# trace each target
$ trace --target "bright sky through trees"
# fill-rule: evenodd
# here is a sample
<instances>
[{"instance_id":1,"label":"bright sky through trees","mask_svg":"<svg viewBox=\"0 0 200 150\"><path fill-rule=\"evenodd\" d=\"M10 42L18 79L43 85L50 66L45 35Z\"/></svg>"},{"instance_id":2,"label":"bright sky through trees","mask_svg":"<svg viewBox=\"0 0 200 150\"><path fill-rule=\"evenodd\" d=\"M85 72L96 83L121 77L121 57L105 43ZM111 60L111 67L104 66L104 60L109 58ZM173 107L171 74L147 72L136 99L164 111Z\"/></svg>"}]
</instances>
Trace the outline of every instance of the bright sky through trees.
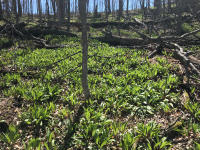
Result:
<instances>
[{"instance_id":1,"label":"bright sky through trees","mask_svg":"<svg viewBox=\"0 0 200 150\"><path fill-rule=\"evenodd\" d=\"M139 6L139 1L137 0L130 0L129 3L129 10L130 10L136 7L138 8ZM104 0L96 0L97 3L98 1L98 10L99 12L104 11L104 5L105 7ZM89 0L89 12L93 11L94 7L94 0ZM33 0L33 9L35 14L37 11L36 7L37 5L37 0ZM75 9L75 0L71 0L71 3L72 13ZM42 9L44 13L45 11L45 6L46 0L42 0L41 3L42 1ZM118 8L118 2L119 1L113 0L117 2L115 2L115 7ZM126 4L127 0L124 0L124 8L126 8ZM112 5L111 5L111 9L112 9ZM152 0L151 0L152 2L154 1ZM50 5L51 7L51 2ZM112 0L111 1L112 4Z\"/></svg>"}]
</instances>

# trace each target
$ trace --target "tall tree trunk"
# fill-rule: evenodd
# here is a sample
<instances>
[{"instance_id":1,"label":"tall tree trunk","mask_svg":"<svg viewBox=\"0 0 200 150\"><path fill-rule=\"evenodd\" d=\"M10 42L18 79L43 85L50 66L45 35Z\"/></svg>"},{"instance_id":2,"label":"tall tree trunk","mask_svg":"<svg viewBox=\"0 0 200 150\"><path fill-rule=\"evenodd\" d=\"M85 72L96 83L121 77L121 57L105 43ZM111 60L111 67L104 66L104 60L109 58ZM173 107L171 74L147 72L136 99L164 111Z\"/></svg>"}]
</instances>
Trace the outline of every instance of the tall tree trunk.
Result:
<instances>
[{"instance_id":1,"label":"tall tree trunk","mask_svg":"<svg viewBox=\"0 0 200 150\"><path fill-rule=\"evenodd\" d=\"M16 0L12 0L12 13L15 15L16 19L16 23L18 23L19 19L17 11L17 5Z\"/></svg>"},{"instance_id":2,"label":"tall tree trunk","mask_svg":"<svg viewBox=\"0 0 200 150\"><path fill-rule=\"evenodd\" d=\"M63 23L64 19L64 1L63 0L59 0L58 3L58 9L59 17L59 21L60 25Z\"/></svg>"},{"instance_id":3,"label":"tall tree trunk","mask_svg":"<svg viewBox=\"0 0 200 150\"><path fill-rule=\"evenodd\" d=\"M3 17L3 12L1 0L0 1L0 19L4 18Z\"/></svg>"},{"instance_id":4,"label":"tall tree trunk","mask_svg":"<svg viewBox=\"0 0 200 150\"><path fill-rule=\"evenodd\" d=\"M30 11L31 19L33 19L33 4L32 0L30 0Z\"/></svg>"},{"instance_id":5,"label":"tall tree trunk","mask_svg":"<svg viewBox=\"0 0 200 150\"><path fill-rule=\"evenodd\" d=\"M147 7L149 11L151 4L150 6L151 1L150 3L151 0L147 0Z\"/></svg>"},{"instance_id":6,"label":"tall tree trunk","mask_svg":"<svg viewBox=\"0 0 200 150\"><path fill-rule=\"evenodd\" d=\"M111 14L111 9L110 0L106 0L108 1L108 14Z\"/></svg>"},{"instance_id":7,"label":"tall tree trunk","mask_svg":"<svg viewBox=\"0 0 200 150\"><path fill-rule=\"evenodd\" d=\"M109 16L108 11L108 0L106 0L104 1L105 7L106 20L108 21L108 14Z\"/></svg>"},{"instance_id":8,"label":"tall tree trunk","mask_svg":"<svg viewBox=\"0 0 200 150\"><path fill-rule=\"evenodd\" d=\"M95 13L96 4L96 0L94 0L93 3L93 13Z\"/></svg>"},{"instance_id":9,"label":"tall tree trunk","mask_svg":"<svg viewBox=\"0 0 200 150\"><path fill-rule=\"evenodd\" d=\"M112 16L114 19L115 15L115 0L112 0Z\"/></svg>"},{"instance_id":10,"label":"tall tree trunk","mask_svg":"<svg viewBox=\"0 0 200 150\"><path fill-rule=\"evenodd\" d=\"M23 0L22 4L22 8L23 12L22 10L23 14L27 13L25 11L25 0Z\"/></svg>"},{"instance_id":11,"label":"tall tree trunk","mask_svg":"<svg viewBox=\"0 0 200 150\"><path fill-rule=\"evenodd\" d=\"M75 0L75 17L78 11L78 0Z\"/></svg>"},{"instance_id":12,"label":"tall tree trunk","mask_svg":"<svg viewBox=\"0 0 200 150\"><path fill-rule=\"evenodd\" d=\"M67 13L68 21L68 25L67 30L70 31L70 17L71 19L70 13L71 9L70 4L70 0L68 0L67 3Z\"/></svg>"},{"instance_id":13,"label":"tall tree trunk","mask_svg":"<svg viewBox=\"0 0 200 150\"><path fill-rule=\"evenodd\" d=\"M82 25L82 37L81 41L82 47L82 84L83 92L86 100L87 99L88 99L90 95L88 84L88 70L87 66L88 60L88 47L87 26L87 21L86 4L87 0L79 0L79 9L80 17Z\"/></svg>"},{"instance_id":14,"label":"tall tree trunk","mask_svg":"<svg viewBox=\"0 0 200 150\"><path fill-rule=\"evenodd\" d=\"M51 20L50 19L50 15L49 10L50 9L48 0L46 0L46 9L47 21Z\"/></svg>"},{"instance_id":15,"label":"tall tree trunk","mask_svg":"<svg viewBox=\"0 0 200 150\"><path fill-rule=\"evenodd\" d=\"M127 18L129 15L129 0L127 0L127 5L126 12Z\"/></svg>"},{"instance_id":16,"label":"tall tree trunk","mask_svg":"<svg viewBox=\"0 0 200 150\"><path fill-rule=\"evenodd\" d=\"M123 0L119 0L119 6L118 19L119 21L121 19L123 11Z\"/></svg>"},{"instance_id":17,"label":"tall tree trunk","mask_svg":"<svg viewBox=\"0 0 200 150\"><path fill-rule=\"evenodd\" d=\"M87 14L89 11L89 1L91 0L87 0L86 11Z\"/></svg>"},{"instance_id":18,"label":"tall tree trunk","mask_svg":"<svg viewBox=\"0 0 200 150\"><path fill-rule=\"evenodd\" d=\"M21 2L22 1L18 0L18 16L21 17L22 15L22 9Z\"/></svg>"},{"instance_id":19,"label":"tall tree trunk","mask_svg":"<svg viewBox=\"0 0 200 150\"><path fill-rule=\"evenodd\" d=\"M6 9L6 14L8 18L10 16L9 9L9 4L8 0L4 0L4 2Z\"/></svg>"},{"instance_id":20,"label":"tall tree trunk","mask_svg":"<svg viewBox=\"0 0 200 150\"><path fill-rule=\"evenodd\" d=\"M40 25L42 22L42 13L41 4L41 0L37 0L37 6L39 18Z\"/></svg>"},{"instance_id":21,"label":"tall tree trunk","mask_svg":"<svg viewBox=\"0 0 200 150\"><path fill-rule=\"evenodd\" d=\"M30 18L30 5L29 0L27 0L27 2L26 7L27 5L28 18Z\"/></svg>"},{"instance_id":22,"label":"tall tree trunk","mask_svg":"<svg viewBox=\"0 0 200 150\"><path fill-rule=\"evenodd\" d=\"M140 0L140 6L142 13L142 21L144 19L145 15L145 4L144 0Z\"/></svg>"},{"instance_id":23,"label":"tall tree trunk","mask_svg":"<svg viewBox=\"0 0 200 150\"><path fill-rule=\"evenodd\" d=\"M55 0L51 0L53 10L54 16L54 21L56 21L56 4Z\"/></svg>"}]
</instances>

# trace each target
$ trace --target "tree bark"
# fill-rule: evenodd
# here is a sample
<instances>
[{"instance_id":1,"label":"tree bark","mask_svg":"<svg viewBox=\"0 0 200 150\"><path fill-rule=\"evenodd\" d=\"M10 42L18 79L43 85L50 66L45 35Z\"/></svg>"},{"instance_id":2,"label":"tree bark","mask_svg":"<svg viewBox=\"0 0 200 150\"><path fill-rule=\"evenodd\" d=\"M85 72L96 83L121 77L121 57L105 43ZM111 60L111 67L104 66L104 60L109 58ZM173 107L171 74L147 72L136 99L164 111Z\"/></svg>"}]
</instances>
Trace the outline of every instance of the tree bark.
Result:
<instances>
[{"instance_id":1,"label":"tree bark","mask_svg":"<svg viewBox=\"0 0 200 150\"><path fill-rule=\"evenodd\" d=\"M90 95L88 84L88 70L87 66L88 58L88 45L87 28L87 20L86 16L87 18L86 8L87 0L79 0L79 9L80 17L82 25L82 37L81 41L82 47L82 86L85 99L88 99Z\"/></svg>"},{"instance_id":2,"label":"tree bark","mask_svg":"<svg viewBox=\"0 0 200 150\"><path fill-rule=\"evenodd\" d=\"M3 18L3 13L1 0L0 1L0 19Z\"/></svg>"},{"instance_id":3,"label":"tree bark","mask_svg":"<svg viewBox=\"0 0 200 150\"><path fill-rule=\"evenodd\" d=\"M108 14L111 14L111 9L110 0L106 0L108 1Z\"/></svg>"},{"instance_id":4,"label":"tree bark","mask_svg":"<svg viewBox=\"0 0 200 150\"><path fill-rule=\"evenodd\" d=\"M118 19L119 21L121 19L123 12L123 0L119 0L119 6Z\"/></svg>"},{"instance_id":5,"label":"tree bark","mask_svg":"<svg viewBox=\"0 0 200 150\"><path fill-rule=\"evenodd\" d=\"M37 3L38 10L40 25L42 22L42 13L41 4L41 0L38 0Z\"/></svg>"},{"instance_id":6,"label":"tree bark","mask_svg":"<svg viewBox=\"0 0 200 150\"><path fill-rule=\"evenodd\" d=\"M70 0L68 0L67 3L67 12L68 22L67 31L71 30L70 29L70 17L71 19L70 14L70 9L71 11L70 4Z\"/></svg>"},{"instance_id":7,"label":"tree bark","mask_svg":"<svg viewBox=\"0 0 200 150\"><path fill-rule=\"evenodd\" d=\"M6 14L8 18L10 16L9 11L9 4L8 0L4 0L4 2L6 9Z\"/></svg>"},{"instance_id":8,"label":"tree bark","mask_svg":"<svg viewBox=\"0 0 200 150\"><path fill-rule=\"evenodd\" d=\"M59 0L58 3L58 7L59 17L59 21L60 25L63 23L64 19L64 13L65 15L64 10L64 1L63 0Z\"/></svg>"},{"instance_id":9,"label":"tree bark","mask_svg":"<svg viewBox=\"0 0 200 150\"><path fill-rule=\"evenodd\" d=\"M129 15L129 0L127 0L127 5L126 12L127 18Z\"/></svg>"},{"instance_id":10,"label":"tree bark","mask_svg":"<svg viewBox=\"0 0 200 150\"><path fill-rule=\"evenodd\" d=\"M33 19L33 4L32 0L30 0L30 14L32 21Z\"/></svg>"},{"instance_id":11,"label":"tree bark","mask_svg":"<svg viewBox=\"0 0 200 150\"><path fill-rule=\"evenodd\" d=\"M22 15L22 9L21 2L22 1L18 0L18 16L21 17Z\"/></svg>"},{"instance_id":12,"label":"tree bark","mask_svg":"<svg viewBox=\"0 0 200 150\"><path fill-rule=\"evenodd\" d=\"M51 20L50 19L49 7L49 3L48 0L46 0L46 9L47 21Z\"/></svg>"},{"instance_id":13,"label":"tree bark","mask_svg":"<svg viewBox=\"0 0 200 150\"><path fill-rule=\"evenodd\" d=\"M108 20L108 0L106 0L104 1L105 5L105 8L106 20Z\"/></svg>"},{"instance_id":14,"label":"tree bark","mask_svg":"<svg viewBox=\"0 0 200 150\"><path fill-rule=\"evenodd\" d=\"M106 19L108 19L108 16L111 12L110 4L110 0L105 0L105 7Z\"/></svg>"},{"instance_id":15,"label":"tree bark","mask_svg":"<svg viewBox=\"0 0 200 150\"><path fill-rule=\"evenodd\" d=\"M12 13L15 15L16 19L16 23L18 23L19 19L18 18L17 9L17 5L16 0L12 0Z\"/></svg>"},{"instance_id":16,"label":"tree bark","mask_svg":"<svg viewBox=\"0 0 200 150\"><path fill-rule=\"evenodd\" d=\"M51 0L52 2L52 6L54 14L54 21L56 21L56 13L57 15L56 6L56 0Z\"/></svg>"}]
</instances>

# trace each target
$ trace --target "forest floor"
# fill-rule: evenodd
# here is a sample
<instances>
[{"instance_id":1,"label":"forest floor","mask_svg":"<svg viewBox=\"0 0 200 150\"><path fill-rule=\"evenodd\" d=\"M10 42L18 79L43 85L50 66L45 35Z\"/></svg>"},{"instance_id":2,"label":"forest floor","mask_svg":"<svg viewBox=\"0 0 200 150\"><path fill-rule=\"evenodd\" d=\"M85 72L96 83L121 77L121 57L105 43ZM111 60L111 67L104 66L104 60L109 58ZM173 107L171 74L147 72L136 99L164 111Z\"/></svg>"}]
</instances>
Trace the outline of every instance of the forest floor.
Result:
<instances>
[{"instance_id":1,"label":"forest floor","mask_svg":"<svg viewBox=\"0 0 200 150\"><path fill-rule=\"evenodd\" d=\"M11 149L50 149L121 149L125 150L134 149L152 149L157 150L172 149L176 150L189 149L200 149L200 81L198 77L194 75L188 77L182 64L177 60L172 57L173 55L170 51L164 52L148 60L149 49L142 49L127 48L105 44L93 39L89 39L88 79L91 96L89 100L83 101L81 82L81 45L78 37L71 38L67 36L50 34L42 37L52 44L61 44L65 47L55 49L37 48L33 48L30 41L15 41L12 47L0 49L0 150ZM199 54L200 46L194 46L190 45L186 48L193 52L193 56L198 60L200 60ZM9 39L5 38L0 38L0 44L9 43ZM101 30L95 31L92 30L91 36L96 35L101 35ZM127 31L121 31L122 36L127 36ZM113 33L117 35L117 30L113 28ZM133 38L137 33L133 33ZM200 69L198 64L195 66Z\"/></svg>"}]
</instances>

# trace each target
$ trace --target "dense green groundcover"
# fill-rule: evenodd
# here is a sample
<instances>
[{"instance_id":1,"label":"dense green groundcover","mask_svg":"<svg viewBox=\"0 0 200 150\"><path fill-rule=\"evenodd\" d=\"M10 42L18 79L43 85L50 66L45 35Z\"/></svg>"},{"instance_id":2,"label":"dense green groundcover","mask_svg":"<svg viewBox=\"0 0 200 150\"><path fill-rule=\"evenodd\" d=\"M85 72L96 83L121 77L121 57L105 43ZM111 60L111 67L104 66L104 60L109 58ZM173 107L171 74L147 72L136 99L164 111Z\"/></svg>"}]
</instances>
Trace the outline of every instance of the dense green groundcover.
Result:
<instances>
[{"instance_id":1,"label":"dense green groundcover","mask_svg":"<svg viewBox=\"0 0 200 150\"><path fill-rule=\"evenodd\" d=\"M91 97L87 102L83 101L81 83L81 47L78 39L57 36L53 38L52 43L60 42L67 45L65 48L48 50L46 49L17 49L1 50L0 62L1 72L0 77L1 97L8 98L20 103L18 117L17 121L10 124L8 132L1 133L0 140L3 147L8 147L12 148L17 146L23 149L62 149L66 146L76 149L117 149L121 148L125 150L136 149L152 149L157 150L173 148L173 133L179 137L183 137L187 135L191 132L198 136L200 125L196 122L200 119L198 111L199 105L189 102L185 105L186 109L194 114L196 119L187 121L183 120L179 121L179 126L169 128L160 124L156 116L158 114L166 115L174 112L178 109L180 101L180 92L177 88L179 84L179 77L173 73L177 68L168 62L167 56L162 58L158 57L153 62L145 58L145 51L112 47L106 44L95 41L89 41L89 51L88 78ZM78 110L84 103L84 108L83 113L79 114L80 120L74 123L74 117ZM200 139L196 138L193 142L194 145ZM0 116L0 120L5 119ZM46 36L47 39L52 36ZM73 135L70 131L74 131Z\"/></svg>"}]
</instances>

